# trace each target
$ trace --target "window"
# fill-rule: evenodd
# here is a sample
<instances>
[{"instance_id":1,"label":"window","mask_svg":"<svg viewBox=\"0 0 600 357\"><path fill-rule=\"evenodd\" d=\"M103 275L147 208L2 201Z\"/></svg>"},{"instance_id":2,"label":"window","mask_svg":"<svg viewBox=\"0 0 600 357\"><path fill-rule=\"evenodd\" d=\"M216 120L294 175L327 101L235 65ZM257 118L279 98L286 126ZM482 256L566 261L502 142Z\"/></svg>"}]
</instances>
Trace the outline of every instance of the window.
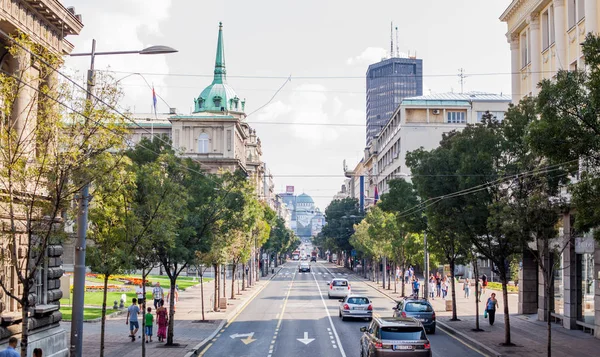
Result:
<instances>
[{"instance_id":1,"label":"window","mask_svg":"<svg viewBox=\"0 0 600 357\"><path fill-rule=\"evenodd\" d=\"M227 150L230 151L232 150L232 132L231 130L227 130Z\"/></svg>"},{"instance_id":2,"label":"window","mask_svg":"<svg viewBox=\"0 0 600 357\"><path fill-rule=\"evenodd\" d=\"M465 123L466 121L465 116L465 112L460 112L448 111L447 114L447 123Z\"/></svg>"},{"instance_id":3,"label":"window","mask_svg":"<svg viewBox=\"0 0 600 357\"><path fill-rule=\"evenodd\" d=\"M528 40L527 31L524 31L521 35L520 48L521 46L521 67L525 67L529 62L530 61L529 56L529 45Z\"/></svg>"},{"instance_id":4,"label":"window","mask_svg":"<svg viewBox=\"0 0 600 357\"><path fill-rule=\"evenodd\" d=\"M387 327L381 327L381 339L392 340L425 340L426 336L423 327L417 326L413 327L395 326L391 326Z\"/></svg>"},{"instance_id":5,"label":"window","mask_svg":"<svg viewBox=\"0 0 600 357\"><path fill-rule=\"evenodd\" d=\"M209 135L206 133L202 133L199 135L198 142L198 153L208 153L209 151Z\"/></svg>"},{"instance_id":6,"label":"window","mask_svg":"<svg viewBox=\"0 0 600 357\"><path fill-rule=\"evenodd\" d=\"M489 111L489 112L492 116L492 118L494 118L500 122L502 122L504 119L505 112L499 111ZM477 122L480 123L482 122L482 119L485 113L488 113L488 111L478 111L477 114Z\"/></svg>"},{"instance_id":7,"label":"window","mask_svg":"<svg viewBox=\"0 0 600 357\"><path fill-rule=\"evenodd\" d=\"M576 18L578 22L582 20L585 16L585 0L577 0L577 14Z\"/></svg>"},{"instance_id":8,"label":"window","mask_svg":"<svg viewBox=\"0 0 600 357\"><path fill-rule=\"evenodd\" d=\"M576 22L577 22L576 9L576 2L579 0L568 0L567 5L568 26L569 30L570 29L575 26Z\"/></svg>"},{"instance_id":9,"label":"window","mask_svg":"<svg viewBox=\"0 0 600 357\"><path fill-rule=\"evenodd\" d=\"M542 46L543 50L547 49L550 45L554 43L555 37L554 21L553 16L554 16L553 12L553 8L554 7L550 6L547 11L543 12L541 17L542 25Z\"/></svg>"}]
</instances>

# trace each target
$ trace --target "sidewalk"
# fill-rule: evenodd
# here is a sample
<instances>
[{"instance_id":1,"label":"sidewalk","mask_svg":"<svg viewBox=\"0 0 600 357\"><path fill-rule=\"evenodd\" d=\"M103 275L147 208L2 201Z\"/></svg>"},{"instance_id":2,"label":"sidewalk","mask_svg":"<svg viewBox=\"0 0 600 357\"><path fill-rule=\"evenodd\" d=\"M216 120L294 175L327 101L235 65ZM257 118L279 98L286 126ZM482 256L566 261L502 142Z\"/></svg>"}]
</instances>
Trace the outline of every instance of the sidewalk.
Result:
<instances>
[{"instance_id":1,"label":"sidewalk","mask_svg":"<svg viewBox=\"0 0 600 357\"><path fill-rule=\"evenodd\" d=\"M157 342L156 334L157 326L153 328L153 342L146 344L146 357L191 357L196 355L210 339L214 337L220 329L256 295L257 295L278 272L280 268L275 270L275 274L269 274L262 278L251 287L237 295L235 300L228 299L228 304L226 311L212 312L211 300L214 290L214 282L204 283L205 322L200 322L202 317L200 284L179 293L179 300L176 307L174 335L174 342L180 345L172 347L167 347L162 343ZM129 326L125 324L126 314L113 317L107 317L105 332L105 357L137 357L141 356L142 345L141 340L141 329L138 333L139 339L132 343L129 337ZM83 356L97 356L100 345L100 321L92 323L84 323ZM65 329L69 339L71 322L61 322L61 326ZM231 291L231 283L229 279L227 289L227 294L229 299Z\"/></svg>"},{"instance_id":2,"label":"sidewalk","mask_svg":"<svg viewBox=\"0 0 600 357\"><path fill-rule=\"evenodd\" d=\"M501 345L504 341L504 321L502 292L488 289L482 297L479 307L481 333L472 331L475 327L475 303L473 290L469 299L465 298L462 290L456 292L458 321L450 321L453 311L446 311L446 304L444 299L436 298L430 301L436 313L438 327L447 332L474 345L491 356L517 356L521 357L540 356L546 356L547 326L546 322L536 320L538 315L522 315L516 314L519 294L509 293L509 303L511 334L511 341L516 346L506 347ZM600 340L580 330L570 330L563 328L560 324L552 323L552 356L558 357L576 356L581 357L595 357L600 355ZM490 326L488 320L483 318L484 303L493 291L496 296L501 308L496 312L496 320L494 325ZM393 284L391 290L383 289L380 285L366 279L365 282L391 298L396 300L401 299L401 284L396 285L398 293L394 293ZM405 293L409 292L410 286L406 285ZM451 290L446 298L451 299Z\"/></svg>"}]
</instances>

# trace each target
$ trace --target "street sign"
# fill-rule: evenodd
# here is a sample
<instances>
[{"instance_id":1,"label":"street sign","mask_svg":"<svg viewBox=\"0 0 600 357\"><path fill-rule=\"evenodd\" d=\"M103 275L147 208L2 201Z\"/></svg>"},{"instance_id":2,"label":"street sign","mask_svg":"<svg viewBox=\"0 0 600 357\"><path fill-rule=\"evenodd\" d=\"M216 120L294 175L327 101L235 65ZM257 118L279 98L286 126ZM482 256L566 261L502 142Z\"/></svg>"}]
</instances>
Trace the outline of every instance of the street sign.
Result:
<instances>
[{"instance_id":1,"label":"street sign","mask_svg":"<svg viewBox=\"0 0 600 357\"><path fill-rule=\"evenodd\" d=\"M292 193L293 195L294 191L294 186L286 186L286 193Z\"/></svg>"},{"instance_id":2,"label":"street sign","mask_svg":"<svg viewBox=\"0 0 600 357\"><path fill-rule=\"evenodd\" d=\"M356 257L357 253L356 250L353 249L351 252L351 256L354 257Z\"/></svg>"}]
</instances>

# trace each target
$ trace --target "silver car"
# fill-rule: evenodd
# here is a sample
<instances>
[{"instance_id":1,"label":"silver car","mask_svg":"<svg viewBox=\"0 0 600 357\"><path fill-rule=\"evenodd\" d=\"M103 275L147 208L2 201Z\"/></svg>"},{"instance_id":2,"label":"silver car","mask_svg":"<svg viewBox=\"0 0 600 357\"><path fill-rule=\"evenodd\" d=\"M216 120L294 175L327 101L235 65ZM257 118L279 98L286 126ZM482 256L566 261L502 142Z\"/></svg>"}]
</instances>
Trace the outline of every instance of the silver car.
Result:
<instances>
[{"instance_id":1,"label":"silver car","mask_svg":"<svg viewBox=\"0 0 600 357\"><path fill-rule=\"evenodd\" d=\"M335 297L340 298L344 298L349 295L350 295L351 291L351 287L349 281L346 279L336 278L326 284L329 284L328 295L329 298Z\"/></svg>"},{"instance_id":2,"label":"silver car","mask_svg":"<svg viewBox=\"0 0 600 357\"><path fill-rule=\"evenodd\" d=\"M340 299L339 316L343 321L347 318L362 318L372 321L373 310L372 301L368 297L359 295L350 295L343 299Z\"/></svg>"}]
</instances>

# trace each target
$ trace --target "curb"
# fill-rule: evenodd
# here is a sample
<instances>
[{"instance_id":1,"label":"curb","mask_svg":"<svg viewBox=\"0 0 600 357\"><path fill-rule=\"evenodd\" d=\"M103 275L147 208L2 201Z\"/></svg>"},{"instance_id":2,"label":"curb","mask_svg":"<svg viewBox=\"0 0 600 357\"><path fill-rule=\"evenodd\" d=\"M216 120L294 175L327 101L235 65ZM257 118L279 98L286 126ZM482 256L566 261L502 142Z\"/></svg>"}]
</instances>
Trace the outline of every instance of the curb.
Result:
<instances>
[{"instance_id":1,"label":"curb","mask_svg":"<svg viewBox=\"0 0 600 357\"><path fill-rule=\"evenodd\" d=\"M230 312L229 317L223 319L217 328L206 338L197 345L192 348L184 357L194 357L198 356L198 354L218 333L231 319L233 317L244 308L248 305L250 301L264 289L268 284L264 284L260 289L256 290L250 295L248 297L246 301L238 306ZM282 267L277 267L279 268L266 282L270 281L277 276L280 271L281 271Z\"/></svg>"},{"instance_id":2,"label":"curb","mask_svg":"<svg viewBox=\"0 0 600 357\"><path fill-rule=\"evenodd\" d=\"M108 318L115 317L124 314L124 312L127 310L118 310L120 311L113 312L109 314L107 313L105 317ZM94 323L101 322L102 318L100 317L98 318L85 320L82 322L87 323ZM72 322L72 320L62 319L61 320L61 321L68 322Z\"/></svg>"},{"instance_id":3,"label":"curb","mask_svg":"<svg viewBox=\"0 0 600 357\"><path fill-rule=\"evenodd\" d=\"M491 356L498 357L502 357L502 354L483 344L471 337L451 327L445 323L438 321L435 322L440 325L446 329L448 333L450 333L454 335L458 335L468 340L475 345L488 352L491 353ZM370 280L366 279L359 275L354 274L359 278L365 282L368 285L376 290L394 301L398 301L393 297L384 291L380 290L378 285L373 284Z\"/></svg>"}]
</instances>

